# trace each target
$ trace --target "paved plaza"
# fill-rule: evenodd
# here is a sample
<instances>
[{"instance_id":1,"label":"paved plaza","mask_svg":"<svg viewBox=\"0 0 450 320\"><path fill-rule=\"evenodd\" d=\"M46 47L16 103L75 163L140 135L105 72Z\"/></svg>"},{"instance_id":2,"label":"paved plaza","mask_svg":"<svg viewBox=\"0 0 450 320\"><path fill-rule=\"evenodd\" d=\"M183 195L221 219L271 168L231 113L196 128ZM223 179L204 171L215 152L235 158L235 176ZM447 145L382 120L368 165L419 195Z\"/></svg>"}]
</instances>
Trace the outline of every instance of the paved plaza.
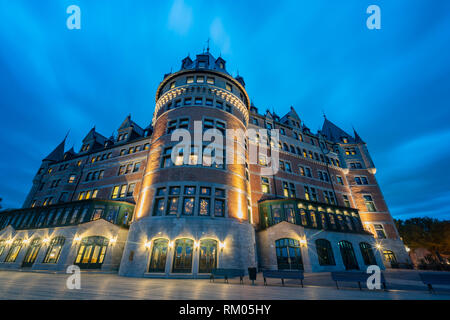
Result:
<instances>
[{"instance_id":1,"label":"paved plaza","mask_svg":"<svg viewBox=\"0 0 450 320\"><path fill-rule=\"evenodd\" d=\"M115 274L106 274L81 272L81 289L67 289L66 282L70 274L56 274L29 272L0 271L0 299L74 299L79 300L114 299L190 299L245 300L298 299L317 300L332 299L395 300L421 299L426 300L450 300L450 287L436 287L437 294L429 294L425 287L418 279L418 273L410 271L400 272L385 272L389 291L370 291L366 289L361 291L351 284L345 284L341 290L337 290L334 283L329 280L329 273L315 274L305 274L304 289L295 281L286 281L284 288L277 279L268 279L269 285L264 287L259 273L258 280L253 286L247 277L244 285L240 285L238 279L231 279L229 284L225 284L222 278L213 283L206 279L164 279L132 278L120 277Z\"/></svg>"}]
</instances>

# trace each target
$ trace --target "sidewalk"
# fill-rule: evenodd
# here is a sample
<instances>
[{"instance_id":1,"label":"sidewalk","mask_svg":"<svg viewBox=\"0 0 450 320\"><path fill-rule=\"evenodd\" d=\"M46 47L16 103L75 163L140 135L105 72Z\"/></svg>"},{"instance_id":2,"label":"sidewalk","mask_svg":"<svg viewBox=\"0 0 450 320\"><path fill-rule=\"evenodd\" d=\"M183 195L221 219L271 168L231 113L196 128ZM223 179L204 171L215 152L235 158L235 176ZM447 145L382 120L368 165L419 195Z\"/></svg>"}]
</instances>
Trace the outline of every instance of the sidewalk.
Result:
<instances>
[{"instance_id":1,"label":"sidewalk","mask_svg":"<svg viewBox=\"0 0 450 320\"><path fill-rule=\"evenodd\" d=\"M270 278L268 286L263 286L263 279L259 276L255 286L246 277L244 285L240 285L238 279L231 279L229 284L225 284L221 278L214 283L204 279L154 279L128 278L110 274L96 274L82 273L81 278L81 290L69 290L66 286L66 281L69 275L63 274L53 274L7 271L0 271L0 299L74 299L78 300L115 299L181 299L194 300L198 299L235 300L270 300L275 299L290 300L294 299L321 300L339 299L348 300L408 300L412 299L427 300L450 300L450 292L443 292L438 289L437 294L431 294L424 290L400 290L392 289L388 292L380 291L361 290L354 288L335 289L333 282L327 282L323 274L315 274L305 277L305 288L302 288L296 281L287 281L285 287L281 287L281 282ZM322 279L326 285L309 284L314 279Z\"/></svg>"}]
</instances>

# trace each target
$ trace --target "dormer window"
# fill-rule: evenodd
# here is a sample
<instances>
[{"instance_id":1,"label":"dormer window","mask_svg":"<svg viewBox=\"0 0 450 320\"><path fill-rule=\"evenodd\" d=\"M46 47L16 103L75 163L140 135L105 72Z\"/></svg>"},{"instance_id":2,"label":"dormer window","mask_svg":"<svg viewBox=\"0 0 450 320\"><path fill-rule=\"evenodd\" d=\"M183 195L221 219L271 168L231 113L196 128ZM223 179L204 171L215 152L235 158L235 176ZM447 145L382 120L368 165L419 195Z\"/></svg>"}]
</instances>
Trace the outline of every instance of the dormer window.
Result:
<instances>
[{"instance_id":1,"label":"dormer window","mask_svg":"<svg viewBox=\"0 0 450 320\"><path fill-rule=\"evenodd\" d=\"M207 83L210 84L214 85L215 83L215 79L212 77L207 77Z\"/></svg>"},{"instance_id":2,"label":"dormer window","mask_svg":"<svg viewBox=\"0 0 450 320\"><path fill-rule=\"evenodd\" d=\"M225 69L223 68L225 67L223 62L220 62L219 64L219 68L221 69Z\"/></svg>"},{"instance_id":3,"label":"dormer window","mask_svg":"<svg viewBox=\"0 0 450 320\"><path fill-rule=\"evenodd\" d=\"M193 76L189 76L188 78L187 76L187 83L189 84L194 82L194 77Z\"/></svg>"},{"instance_id":4,"label":"dormer window","mask_svg":"<svg viewBox=\"0 0 450 320\"><path fill-rule=\"evenodd\" d=\"M226 90L230 91L231 93L232 91L232 85L228 83L226 83Z\"/></svg>"},{"instance_id":5,"label":"dormer window","mask_svg":"<svg viewBox=\"0 0 450 320\"><path fill-rule=\"evenodd\" d=\"M206 68L206 62L204 61L199 61L198 64L198 68Z\"/></svg>"},{"instance_id":6,"label":"dormer window","mask_svg":"<svg viewBox=\"0 0 450 320\"><path fill-rule=\"evenodd\" d=\"M173 81L172 83L171 81L170 88L171 89L175 88L175 81Z\"/></svg>"},{"instance_id":7,"label":"dormer window","mask_svg":"<svg viewBox=\"0 0 450 320\"><path fill-rule=\"evenodd\" d=\"M204 76L198 76L197 79L197 83L204 83Z\"/></svg>"},{"instance_id":8,"label":"dormer window","mask_svg":"<svg viewBox=\"0 0 450 320\"><path fill-rule=\"evenodd\" d=\"M343 143L348 143L348 139L345 137L343 137L341 138Z\"/></svg>"}]
</instances>

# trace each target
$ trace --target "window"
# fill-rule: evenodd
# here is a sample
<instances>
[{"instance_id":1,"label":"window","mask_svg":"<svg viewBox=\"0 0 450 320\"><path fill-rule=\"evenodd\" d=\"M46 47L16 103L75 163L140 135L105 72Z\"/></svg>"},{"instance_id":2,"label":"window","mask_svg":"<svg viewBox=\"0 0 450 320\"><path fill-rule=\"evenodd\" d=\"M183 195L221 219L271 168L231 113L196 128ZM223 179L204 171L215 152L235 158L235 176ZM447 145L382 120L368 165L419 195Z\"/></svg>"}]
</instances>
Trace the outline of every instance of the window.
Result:
<instances>
[{"instance_id":1,"label":"window","mask_svg":"<svg viewBox=\"0 0 450 320\"><path fill-rule=\"evenodd\" d=\"M148 272L161 272L159 273L165 272L166 260L167 259L168 245L169 241L165 239L157 239L152 242L153 244L152 252L151 254L149 268Z\"/></svg>"},{"instance_id":2,"label":"window","mask_svg":"<svg viewBox=\"0 0 450 320\"><path fill-rule=\"evenodd\" d=\"M194 207L195 197L184 197L183 202L183 207L182 214L185 215L193 215L194 209Z\"/></svg>"},{"instance_id":3,"label":"window","mask_svg":"<svg viewBox=\"0 0 450 320\"><path fill-rule=\"evenodd\" d=\"M362 168L362 164L359 162L352 162L351 164L350 162L350 167L353 169L360 169Z\"/></svg>"},{"instance_id":4,"label":"window","mask_svg":"<svg viewBox=\"0 0 450 320\"><path fill-rule=\"evenodd\" d=\"M335 261L333 252L332 247L330 241L329 241L325 239L318 239L315 241L316 247L316 251L318 256L319 264L322 266L326 266L335 265Z\"/></svg>"},{"instance_id":5,"label":"window","mask_svg":"<svg viewBox=\"0 0 450 320\"><path fill-rule=\"evenodd\" d=\"M205 239L200 241L200 245L199 251L200 249L199 260L199 273L209 273L217 267L217 241L212 239Z\"/></svg>"},{"instance_id":6,"label":"window","mask_svg":"<svg viewBox=\"0 0 450 320\"><path fill-rule=\"evenodd\" d=\"M168 147L170 148L165 148L163 153L161 165L161 168L166 168L172 166L171 155L172 151L172 147Z\"/></svg>"},{"instance_id":7,"label":"window","mask_svg":"<svg viewBox=\"0 0 450 320\"><path fill-rule=\"evenodd\" d=\"M364 262L365 265L375 265L377 264L376 261L372 247L369 243L363 242L362 241L359 245Z\"/></svg>"},{"instance_id":8,"label":"window","mask_svg":"<svg viewBox=\"0 0 450 320\"><path fill-rule=\"evenodd\" d=\"M291 165L289 162L285 162L285 168L287 172L292 172Z\"/></svg>"},{"instance_id":9,"label":"window","mask_svg":"<svg viewBox=\"0 0 450 320\"><path fill-rule=\"evenodd\" d=\"M207 83L210 84L214 85L215 83L215 78L213 77L207 77Z\"/></svg>"},{"instance_id":10,"label":"window","mask_svg":"<svg viewBox=\"0 0 450 320\"><path fill-rule=\"evenodd\" d=\"M156 216L160 216L164 215L165 209L165 199L164 197L166 193L166 188L162 187L157 189L155 201L154 211L153 215Z\"/></svg>"},{"instance_id":11,"label":"window","mask_svg":"<svg viewBox=\"0 0 450 320\"><path fill-rule=\"evenodd\" d=\"M188 78L187 76L187 82L188 84L193 83L194 83L194 77L193 76L189 76Z\"/></svg>"},{"instance_id":12,"label":"window","mask_svg":"<svg viewBox=\"0 0 450 320\"><path fill-rule=\"evenodd\" d=\"M8 253L6 257L5 262L15 262L16 259L22 247L22 239L16 239L18 240L14 240Z\"/></svg>"},{"instance_id":13,"label":"window","mask_svg":"<svg viewBox=\"0 0 450 320\"><path fill-rule=\"evenodd\" d=\"M77 176L73 174L69 176L68 183L70 184L75 182L76 177Z\"/></svg>"},{"instance_id":14,"label":"window","mask_svg":"<svg viewBox=\"0 0 450 320\"><path fill-rule=\"evenodd\" d=\"M196 97L194 101L195 105L202 105L203 103L203 98L201 97Z\"/></svg>"},{"instance_id":15,"label":"window","mask_svg":"<svg viewBox=\"0 0 450 320\"><path fill-rule=\"evenodd\" d=\"M57 263L59 259L62 248L65 242L65 238L63 237L56 237L51 240L51 241L43 262L44 263Z\"/></svg>"},{"instance_id":16,"label":"window","mask_svg":"<svg viewBox=\"0 0 450 320\"><path fill-rule=\"evenodd\" d=\"M346 207L350 207L351 205L349 199L347 195L343 195L344 206Z\"/></svg>"},{"instance_id":17,"label":"window","mask_svg":"<svg viewBox=\"0 0 450 320\"><path fill-rule=\"evenodd\" d=\"M384 250L383 253L383 255L386 261L392 264L397 264L397 260L395 255L393 251L388 250Z\"/></svg>"},{"instance_id":18,"label":"window","mask_svg":"<svg viewBox=\"0 0 450 320\"><path fill-rule=\"evenodd\" d=\"M111 198L113 199L118 198L119 194L119 188L121 187L117 186L114 186ZM80 198L79 200L81 200ZM81 193L80 194L81 196Z\"/></svg>"},{"instance_id":19,"label":"window","mask_svg":"<svg viewBox=\"0 0 450 320\"><path fill-rule=\"evenodd\" d=\"M194 245L194 241L190 239L182 238L184 239L178 239L175 241L174 256L172 272L175 273L188 273L192 272L192 261Z\"/></svg>"},{"instance_id":20,"label":"window","mask_svg":"<svg viewBox=\"0 0 450 320\"><path fill-rule=\"evenodd\" d=\"M167 214L170 215L176 215L178 212L178 207L180 191L180 187L170 187L169 192L168 205L168 209Z\"/></svg>"},{"instance_id":21,"label":"window","mask_svg":"<svg viewBox=\"0 0 450 320\"><path fill-rule=\"evenodd\" d=\"M348 155L356 155L356 149L354 148L345 148L345 154Z\"/></svg>"},{"instance_id":22,"label":"window","mask_svg":"<svg viewBox=\"0 0 450 320\"><path fill-rule=\"evenodd\" d=\"M376 233L377 238L381 239L385 239L386 237L386 235L382 224L374 224L374 228Z\"/></svg>"},{"instance_id":23,"label":"window","mask_svg":"<svg viewBox=\"0 0 450 320\"><path fill-rule=\"evenodd\" d=\"M133 194L135 187L135 183L131 183L128 187L128 190L126 196L129 197L133 196Z\"/></svg>"},{"instance_id":24,"label":"window","mask_svg":"<svg viewBox=\"0 0 450 320\"><path fill-rule=\"evenodd\" d=\"M336 176L337 183L341 185L345 185L344 184L343 180L341 176Z\"/></svg>"},{"instance_id":25,"label":"window","mask_svg":"<svg viewBox=\"0 0 450 320\"><path fill-rule=\"evenodd\" d=\"M270 192L270 187L269 178L265 177L261 177L261 184L262 192L266 194L269 194Z\"/></svg>"},{"instance_id":26,"label":"window","mask_svg":"<svg viewBox=\"0 0 450 320\"><path fill-rule=\"evenodd\" d=\"M230 83L226 83L226 90L230 91L231 93L232 91L232 85Z\"/></svg>"},{"instance_id":27,"label":"window","mask_svg":"<svg viewBox=\"0 0 450 320\"><path fill-rule=\"evenodd\" d=\"M76 265L83 269L100 269L103 263L104 259L106 255L106 251L108 247L109 241L107 238L100 236L90 236L82 239L77 255L75 262Z\"/></svg>"},{"instance_id":28,"label":"window","mask_svg":"<svg viewBox=\"0 0 450 320\"><path fill-rule=\"evenodd\" d=\"M287 238L283 238L285 239L280 239L275 241L276 249L278 270L303 270L302 256L301 255L300 244L298 240Z\"/></svg>"},{"instance_id":29,"label":"window","mask_svg":"<svg viewBox=\"0 0 450 320\"><path fill-rule=\"evenodd\" d=\"M353 248L352 244L345 240L341 240L343 241L338 242L338 246L339 246L343 262L346 270L358 270L359 268Z\"/></svg>"},{"instance_id":30,"label":"window","mask_svg":"<svg viewBox=\"0 0 450 320\"><path fill-rule=\"evenodd\" d=\"M196 82L199 83L204 83L205 79L205 77L203 76L197 76Z\"/></svg>"},{"instance_id":31,"label":"window","mask_svg":"<svg viewBox=\"0 0 450 320\"><path fill-rule=\"evenodd\" d=\"M200 190L200 196L199 211L199 215L204 216L209 216L210 214L211 200L210 195L211 197L211 188L207 187L201 187Z\"/></svg>"},{"instance_id":32,"label":"window","mask_svg":"<svg viewBox=\"0 0 450 320\"><path fill-rule=\"evenodd\" d=\"M214 215L217 217L224 217L225 213L225 190L216 188L215 191L214 210Z\"/></svg>"},{"instance_id":33,"label":"window","mask_svg":"<svg viewBox=\"0 0 450 320\"><path fill-rule=\"evenodd\" d=\"M172 83L171 81L170 88L171 89L175 88L175 81L173 81Z\"/></svg>"},{"instance_id":34,"label":"window","mask_svg":"<svg viewBox=\"0 0 450 320\"><path fill-rule=\"evenodd\" d=\"M375 212L376 210L373 199L372 198L370 195L365 195L363 196L366 207L369 212Z\"/></svg>"}]
</instances>

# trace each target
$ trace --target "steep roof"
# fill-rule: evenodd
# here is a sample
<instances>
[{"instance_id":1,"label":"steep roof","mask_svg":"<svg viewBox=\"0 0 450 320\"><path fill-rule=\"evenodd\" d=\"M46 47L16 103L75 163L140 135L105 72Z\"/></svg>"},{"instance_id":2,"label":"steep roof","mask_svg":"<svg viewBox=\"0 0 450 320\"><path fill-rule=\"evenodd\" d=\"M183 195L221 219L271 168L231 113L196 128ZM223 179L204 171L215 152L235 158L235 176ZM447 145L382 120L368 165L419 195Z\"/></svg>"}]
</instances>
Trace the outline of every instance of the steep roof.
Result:
<instances>
[{"instance_id":1,"label":"steep roof","mask_svg":"<svg viewBox=\"0 0 450 320\"><path fill-rule=\"evenodd\" d=\"M95 127L93 127L88 133L82 141L84 143L89 142L93 140L100 143L100 144L104 144L106 142L107 138L100 134L95 131Z\"/></svg>"},{"instance_id":2,"label":"steep roof","mask_svg":"<svg viewBox=\"0 0 450 320\"><path fill-rule=\"evenodd\" d=\"M220 57L216 59L209 51L209 48L207 51L197 55L195 60L192 60L189 56L182 60L181 70L188 69L206 69L218 71L222 72L229 75L225 67L226 61ZM223 64L223 68L221 68L221 63ZM201 64L203 61L204 65Z\"/></svg>"},{"instance_id":3,"label":"steep roof","mask_svg":"<svg viewBox=\"0 0 450 320\"><path fill-rule=\"evenodd\" d=\"M342 142L342 138L347 138L350 143L354 143L356 139L353 139L353 137L326 118L325 119L325 120L322 127L321 133L326 136L329 140L336 142Z\"/></svg>"},{"instance_id":4,"label":"steep roof","mask_svg":"<svg viewBox=\"0 0 450 320\"><path fill-rule=\"evenodd\" d=\"M143 133L144 129L143 129L137 124L133 121L131 119L131 115L128 115L122 123L119 128L118 131L132 127L139 135L143 135Z\"/></svg>"},{"instance_id":5,"label":"steep roof","mask_svg":"<svg viewBox=\"0 0 450 320\"><path fill-rule=\"evenodd\" d=\"M57 162L63 160L64 156L65 144L66 138L64 138L64 139L50 154L45 157L42 161L48 161Z\"/></svg>"}]
</instances>

